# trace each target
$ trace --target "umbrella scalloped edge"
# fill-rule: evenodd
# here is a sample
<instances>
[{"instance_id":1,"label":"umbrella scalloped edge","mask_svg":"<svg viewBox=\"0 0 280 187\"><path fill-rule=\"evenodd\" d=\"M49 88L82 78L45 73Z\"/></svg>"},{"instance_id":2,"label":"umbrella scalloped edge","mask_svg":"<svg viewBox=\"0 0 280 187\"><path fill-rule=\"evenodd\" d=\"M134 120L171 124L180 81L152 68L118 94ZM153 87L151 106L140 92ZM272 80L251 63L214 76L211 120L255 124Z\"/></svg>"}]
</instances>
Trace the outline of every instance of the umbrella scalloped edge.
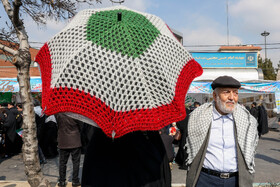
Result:
<instances>
[{"instance_id":1,"label":"umbrella scalloped edge","mask_svg":"<svg viewBox=\"0 0 280 187\"><path fill-rule=\"evenodd\" d=\"M99 99L83 91L66 87L54 88L54 89L50 87L51 81L51 74L46 72L51 72L51 58L47 43L40 49L45 52L39 52L35 62L39 62L42 72L44 72L44 76L42 76L43 91L42 96L42 107L47 115L52 115L61 112L73 112L87 117L95 121L108 137L112 137L112 133L115 132L115 139L133 131L158 130L171 123L185 119L185 110L184 106L185 96L189 87L189 86L194 78L201 75L203 71L200 65L193 59L186 63L181 72L178 79L175 90L175 96L170 104L163 105L157 108L149 109L139 109L122 112L116 112ZM44 66L40 65L44 62Z\"/></svg>"}]
</instances>

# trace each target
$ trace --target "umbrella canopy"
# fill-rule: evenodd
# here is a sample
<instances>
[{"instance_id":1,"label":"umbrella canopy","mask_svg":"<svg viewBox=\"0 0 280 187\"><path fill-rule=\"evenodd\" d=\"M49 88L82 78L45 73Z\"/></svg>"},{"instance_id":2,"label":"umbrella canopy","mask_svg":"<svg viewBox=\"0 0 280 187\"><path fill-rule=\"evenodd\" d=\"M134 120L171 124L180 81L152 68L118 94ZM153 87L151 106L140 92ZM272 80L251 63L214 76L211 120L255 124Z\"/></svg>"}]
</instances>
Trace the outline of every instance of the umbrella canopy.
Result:
<instances>
[{"instance_id":1,"label":"umbrella canopy","mask_svg":"<svg viewBox=\"0 0 280 187\"><path fill-rule=\"evenodd\" d=\"M68 25L41 48L36 58L40 66L42 81L42 106L48 115L60 112L70 112L84 116L89 119L91 123L95 123L110 137L116 138L133 131L144 130L157 130L173 122L181 120L185 117L184 100L189 86L194 78L202 74L202 68L183 47L163 21L156 16L131 10L123 6L112 7L112 8L84 10L78 13Z\"/></svg>"}]
</instances>

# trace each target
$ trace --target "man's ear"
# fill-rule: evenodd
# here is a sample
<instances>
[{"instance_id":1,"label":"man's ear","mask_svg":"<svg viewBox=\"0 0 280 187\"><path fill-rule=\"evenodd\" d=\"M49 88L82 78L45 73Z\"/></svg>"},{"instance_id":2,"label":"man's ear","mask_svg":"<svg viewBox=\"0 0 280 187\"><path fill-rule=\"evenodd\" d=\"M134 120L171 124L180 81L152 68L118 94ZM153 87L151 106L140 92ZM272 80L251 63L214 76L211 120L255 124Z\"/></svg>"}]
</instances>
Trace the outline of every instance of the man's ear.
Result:
<instances>
[{"instance_id":1,"label":"man's ear","mask_svg":"<svg viewBox=\"0 0 280 187\"><path fill-rule=\"evenodd\" d=\"M217 96L215 91L213 91L213 98L216 102L216 96Z\"/></svg>"}]
</instances>

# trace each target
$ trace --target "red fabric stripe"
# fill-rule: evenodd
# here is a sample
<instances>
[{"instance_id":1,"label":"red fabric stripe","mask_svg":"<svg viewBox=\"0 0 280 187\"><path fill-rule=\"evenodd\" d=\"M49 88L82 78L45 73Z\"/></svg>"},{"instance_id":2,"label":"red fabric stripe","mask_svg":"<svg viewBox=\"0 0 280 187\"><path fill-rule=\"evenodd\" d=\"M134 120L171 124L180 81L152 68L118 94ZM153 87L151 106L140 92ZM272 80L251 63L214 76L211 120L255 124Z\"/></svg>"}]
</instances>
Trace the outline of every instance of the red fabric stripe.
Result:
<instances>
[{"instance_id":1,"label":"red fabric stripe","mask_svg":"<svg viewBox=\"0 0 280 187\"><path fill-rule=\"evenodd\" d=\"M47 99L51 97L50 96L51 74L52 70L51 57L48 45L46 42L42 48L41 48L36 56L35 61L39 63L40 67L41 76L42 84L42 105L43 111L46 103L48 103Z\"/></svg>"},{"instance_id":2,"label":"red fabric stripe","mask_svg":"<svg viewBox=\"0 0 280 187\"><path fill-rule=\"evenodd\" d=\"M50 89L51 75L50 76L51 68L51 59L47 44L40 50L39 54L36 58L36 60L40 65L42 74L43 90L43 95L42 104L43 110L46 106L45 114L50 115L60 112L71 112L83 115L91 119L97 123L105 133L107 136L111 137L113 129L116 133L115 138L117 138L133 131L158 130L172 122L179 121L185 118L185 110L184 106L185 96L191 83L194 78L202 74L202 67L194 60L189 61L182 70L176 85L174 100L169 104L161 106L157 108L149 109L138 109L133 111L119 112L114 111L99 99L83 91L75 90L71 88L60 88Z\"/></svg>"}]
</instances>

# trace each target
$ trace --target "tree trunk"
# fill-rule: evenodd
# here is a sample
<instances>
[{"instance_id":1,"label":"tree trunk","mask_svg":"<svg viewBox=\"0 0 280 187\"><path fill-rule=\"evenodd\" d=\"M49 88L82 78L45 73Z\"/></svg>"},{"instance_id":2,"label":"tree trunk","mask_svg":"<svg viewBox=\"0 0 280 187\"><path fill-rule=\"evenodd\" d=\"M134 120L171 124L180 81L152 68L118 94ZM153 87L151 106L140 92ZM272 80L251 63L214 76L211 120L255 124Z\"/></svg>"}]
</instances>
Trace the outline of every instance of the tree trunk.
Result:
<instances>
[{"instance_id":1,"label":"tree trunk","mask_svg":"<svg viewBox=\"0 0 280 187\"><path fill-rule=\"evenodd\" d=\"M16 66L18 73L17 79L18 79L20 93L23 109L23 137L22 135L23 143L23 149L22 147L24 166L25 164L25 172L27 176L29 183L31 187L51 187L48 181L44 179L41 169L38 154L38 145L35 119L34 106L32 102L32 98L30 86L30 77L29 72L31 61L31 55L29 49L28 36L26 32L22 21L19 17L20 13L20 8L22 5L22 0L7 1L9 0L1 0L3 4L5 10L15 30L17 37L19 41L19 48L17 51L13 49L8 50L7 48L6 51L10 53L14 56L12 64ZM2 50L6 49L2 45Z\"/></svg>"},{"instance_id":2,"label":"tree trunk","mask_svg":"<svg viewBox=\"0 0 280 187\"><path fill-rule=\"evenodd\" d=\"M38 145L35 119L34 106L32 102L32 98L30 86L30 78L29 71L31 59L30 52L25 50L23 51L19 50L18 56L15 58L17 62L15 63L17 67L18 73L18 77L17 77L20 89L20 94L23 107L23 137L22 135L23 141L23 146L22 150L23 154L23 159L25 166L25 172L27 176L29 183L31 187L39 187L37 186L45 187L50 186L49 182L44 178L41 169L38 154Z\"/></svg>"}]
</instances>

